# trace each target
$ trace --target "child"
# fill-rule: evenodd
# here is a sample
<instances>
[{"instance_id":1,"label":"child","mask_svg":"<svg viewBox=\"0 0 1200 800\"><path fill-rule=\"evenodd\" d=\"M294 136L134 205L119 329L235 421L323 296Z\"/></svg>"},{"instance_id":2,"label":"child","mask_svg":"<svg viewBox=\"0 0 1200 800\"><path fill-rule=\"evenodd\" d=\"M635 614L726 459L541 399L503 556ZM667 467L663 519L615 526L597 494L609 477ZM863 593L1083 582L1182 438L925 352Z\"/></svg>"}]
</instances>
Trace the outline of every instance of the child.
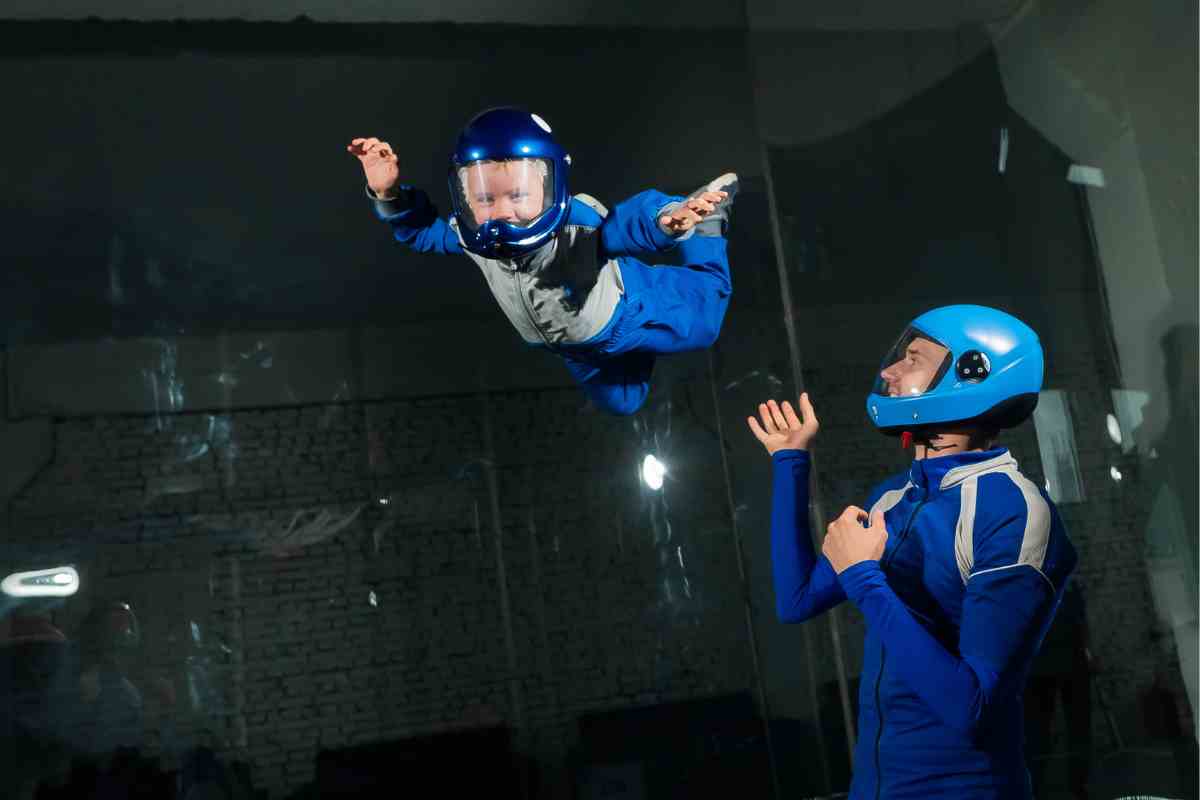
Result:
<instances>
[{"instance_id":1,"label":"child","mask_svg":"<svg viewBox=\"0 0 1200 800\"><path fill-rule=\"evenodd\" d=\"M567 193L567 174L571 160L540 117L512 107L483 111L470 121L459 136L448 175L454 213L443 221L423 191L401 183L397 156L388 143L374 138L357 138L346 148L361 161L377 216L390 225L397 240L419 252L464 253L479 266L503 312L526 342L555 351L596 407L621 416L636 412L645 401L656 355L707 348L716 340L732 292L725 240L738 176L726 173L685 198L645 190L609 211L592 197ZM678 248L684 267L650 266L638 258Z\"/></svg>"}]
</instances>

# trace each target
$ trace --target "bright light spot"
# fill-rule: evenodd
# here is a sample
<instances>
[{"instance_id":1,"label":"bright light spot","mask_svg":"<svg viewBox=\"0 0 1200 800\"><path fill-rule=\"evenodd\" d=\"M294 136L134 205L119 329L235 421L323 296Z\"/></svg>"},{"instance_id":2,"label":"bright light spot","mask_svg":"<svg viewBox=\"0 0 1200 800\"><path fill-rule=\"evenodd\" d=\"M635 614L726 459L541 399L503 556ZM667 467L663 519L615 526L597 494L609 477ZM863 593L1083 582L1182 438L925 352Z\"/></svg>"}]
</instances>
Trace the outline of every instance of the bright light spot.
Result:
<instances>
[{"instance_id":1,"label":"bright light spot","mask_svg":"<svg viewBox=\"0 0 1200 800\"><path fill-rule=\"evenodd\" d=\"M379 497L377 503L382 506L390 505L390 498L386 497Z\"/></svg>"},{"instance_id":2,"label":"bright light spot","mask_svg":"<svg viewBox=\"0 0 1200 800\"><path fill-rule=\"evenodd\" d=\"M1016 341L1010 336L1003 332L983 329L985 330L973 330L968 332L969 336L980 343L983 347L1000 356L1005 355L1016 346Z\"/></svg>"},{"instance_id":3,"label":"bright light spot","mask_svg":"<svg viewBox=\"0 0 1200 800\"><path fill-rule=\"evenodd\" d=\"M48 569L10 574L0 582L0 591L12 597L67 597L75 594L79 588L79 575L73 567L64 566Z\"/></svg>"},{"instance_id":4,"label":"bright light spot","mask_svg":"<svg viewBox=\"0 0 1200 800\"><path fill-rule=\"evenodd\" d=\"M1121 429L1118 421L1114 414L1108 413L1106 419L1106 424L1108 435L1114 444L1121 445L1123 440Z\"/></svg>"},{"instance_id":5,"label":"bright light spot","mask_svg":"<svg viewBox=\"0 0 1200 800\"><path fill-rule=\"evenodd\" d=\"M1114 481L1118 482L1123 479L1123 475L1115 465L1110 468L1110 475Z\"/></svg>"},{"instance_id":6,"label":"bright light spot","mask_svg":"<svg viewBox=\"0 0 1200 800\"><path fill-rule=\"evenodd\" d=\"M1103 188L1106 184L1103 172L1100 168L1076 164L1074 164L1069 167L1067 179L1071 183L1099 188Z\"/></svg>"},{"instance_id":7,"label":"bright light spot","mask_svg":"<svg viewBox=\"0 0 1200 800\"><path fill-rule=\"evenodd\" d=\"M373 607L378 607L378 599L376 594L373 590L369 594L369 604Z\"/></svg>"},{"instance_id":8,"label":"bright light spot","mask_svg":"<svg viewBox=\"0 0 1200 800\"><path fill-rule=\"evenodd\" d=\"M527 145L523 145L520 149L522 153L529 153L531 148Z\"/></svg>"},{"instance_id":9,"label":"bright light spot","mask_svg":"<svg viewBox=\"0 0 1200 800\"><path fill-rule=\"evenodd\" d=\"M552 133L551 128L547 122L542 118L536 114L531 114L531 117L534 122L547 133Z\"/></svg>"},{"instance_id":10,"label":"bright light spot","mask_svg":"<svg viewBox=\"0 0 1200 800\"><path fill-rule=\"evenodd\" d=\"M666 471L665 466L653 455L646 455L642 465L642 479L650 489L655 490L661 489Z\"/></svg>"}]
</instances>

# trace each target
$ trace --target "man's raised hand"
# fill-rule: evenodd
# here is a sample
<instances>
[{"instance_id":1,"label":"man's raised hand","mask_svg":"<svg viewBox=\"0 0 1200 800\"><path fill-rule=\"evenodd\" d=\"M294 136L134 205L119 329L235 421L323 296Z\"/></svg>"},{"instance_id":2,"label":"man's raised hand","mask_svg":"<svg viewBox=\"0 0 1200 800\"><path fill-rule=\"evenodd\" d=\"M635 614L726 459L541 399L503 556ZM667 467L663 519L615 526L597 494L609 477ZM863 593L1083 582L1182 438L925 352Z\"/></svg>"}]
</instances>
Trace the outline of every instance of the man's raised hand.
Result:
<instances>
[{"instance_id":1,"label":"man's raised hand","mask_svg":"<svg viewBox=\"0 0 1200 800\"><path fill-rule=\"evenodd\" d=\"M789 402L785 401L781 405L772 399L759 405L759 414L762 422L752 416L747 419L751 431L767 450L768 454L774 454L777 450L790 449L806 450L819 430L819 423L807 393L802 393L799 398L800 415L798 416Z\"/></svg>"}]
</instances>

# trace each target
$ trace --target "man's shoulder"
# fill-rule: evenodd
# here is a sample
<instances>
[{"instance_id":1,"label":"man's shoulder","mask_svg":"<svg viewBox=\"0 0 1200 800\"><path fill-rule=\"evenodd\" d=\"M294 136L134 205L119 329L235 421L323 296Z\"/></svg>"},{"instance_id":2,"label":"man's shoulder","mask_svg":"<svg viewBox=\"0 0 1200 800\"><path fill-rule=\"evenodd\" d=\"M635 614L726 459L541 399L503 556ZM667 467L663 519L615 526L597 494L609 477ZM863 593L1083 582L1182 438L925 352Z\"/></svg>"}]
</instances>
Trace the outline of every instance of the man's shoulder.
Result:
<instances>
[{"instance_id":1,"label":"man's shoulder","mask_svg":"<svg viewBox=\"0 0 1200 800\"><path fill-rule=\"evenodd\" d=\"M904 470L889 476L874 485L869 492L866 506L869 511L882 504L881 510L886 510L898 503L909 484L909 476L908 471Z\"/></svg>"},{"instance_id":2,"label":"man's shoulder","mask_svg":"<svg viewBox=\"0 0 1200 800\"><path fill-rule=\"evenodd\" d=\"M989 516L1003 517L1018 513L1034 516L1048 524L1055 516L1053 503L1045 492L1014 466L1004 469L999 469L979 475L976 480L975 502L977 514L981 512Z\"/></svg>"}]
</instances>

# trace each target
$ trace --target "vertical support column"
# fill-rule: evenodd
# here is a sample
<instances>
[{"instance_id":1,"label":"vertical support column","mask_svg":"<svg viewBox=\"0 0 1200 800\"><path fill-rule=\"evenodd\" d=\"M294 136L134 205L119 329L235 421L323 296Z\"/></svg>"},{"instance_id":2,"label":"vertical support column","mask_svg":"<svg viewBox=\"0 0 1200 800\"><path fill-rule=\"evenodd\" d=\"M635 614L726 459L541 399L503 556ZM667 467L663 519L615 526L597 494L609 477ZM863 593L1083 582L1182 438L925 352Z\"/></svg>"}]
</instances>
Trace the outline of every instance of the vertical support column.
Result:
<instances>
[{"instance_id":1,"label":"vertical support column","mask_svg":"<svg viewBox=\"0 0 1200 800\"><path fill-rule=\"evenodd\" d=\"M227 632L231 653L230 657L231 661L230 703L228 724L232 748L241 756L248 746L245 713L245 666L244 611L242 593L241 561L235 552L229 556L229 585L227 595L229 610L227 617L229 624Z\"/></svg>"},{"instance_id":2,"label":"vertical support column","mask_svg":"<svg viewBox=\"0 0 1200 800\"><path fill-rule=\"evenodd\" d=\"M738 524L735 501L733 496L732 481L725 444L722 416L719 404L712 350L707 351L709 380L717 429L718 445L720 452L735 555L739 580L739 589L742 598L745 623L749 640L753 674L762 721L772 783L773 795L777 800L782 798L772 734L770 728L770 710L761 669L758 640L753 618L753 611L746 574L740 528Z\"/></svg>"},{"instance_id":3,"label":"vertical support column","mask_svg":"<svg viewBox=\"0 0 1200 800\"><path fill-rule=\"evenodd\" d=\"M796 332L795 317L778 212L777 202L769 156L765 143L760 142L761 162L767 189L769 213L783 308L784 323L788 344L792 371L797 395L804 390L802 361ZM828 612L842 710L843 722L849 754L849 763L854 767L855 732L846 674L845 661L841 638L840 610L835 608ZM812 482L810 486L810 529L816 545L821 543L815 540L824 524L825 514L816 482L817 468L817 453L810 452ZM812 699L814 710L819 720L819 698L816 693L815 683L811 683ZM804 626L806 650L812 652L807 626ZM827 753L825 759L826 776L830 776ZM823 737L821 738L823 754L825 749Z\"/></svg>"},{"instance_id":4,"label":"vertical support column","mask_svg":"<svg viewBox=\"0 0 1200 800\"><path fill-rule=\"evenodd\" d=\"M490 399L486 390L483 394L484 442L483 470L491 509L494 551L497 574L497 584L505 643L510 710L510 717L519 739L525 729L525 724L520 680L504 552L504 543L496 473L496 457ZM527 769L520 769L522 797L528 797L529 790Z\"/></svg>"}]
</instances>

